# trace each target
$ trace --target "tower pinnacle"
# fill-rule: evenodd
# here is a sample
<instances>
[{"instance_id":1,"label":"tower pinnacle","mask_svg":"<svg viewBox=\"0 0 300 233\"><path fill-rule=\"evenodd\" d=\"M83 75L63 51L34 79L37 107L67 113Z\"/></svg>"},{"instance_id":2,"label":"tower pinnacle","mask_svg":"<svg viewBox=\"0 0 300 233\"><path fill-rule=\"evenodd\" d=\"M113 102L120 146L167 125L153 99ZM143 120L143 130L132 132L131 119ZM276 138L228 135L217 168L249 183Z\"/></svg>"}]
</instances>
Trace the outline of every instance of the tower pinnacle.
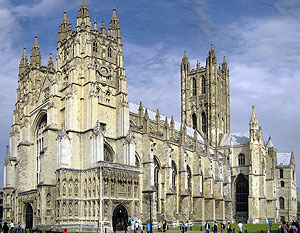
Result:
<instances>
[{"instance_id":1,"label":"tower pinnacle","mask_svg":"<svg viewBox=\"0 0 300 233\"><path fill-rule=\"evenodd\" d=\"M120 29L119 20L116 14L116 9L113 9L113 14L111 18L108 30L108 34L109 36L114 38L118 40L119 43L121 43L121 36Z\"/></svg>"},{"instance_id":2,"label":"tower pinnacle","mask_svg":"<svg viewBox=\"0 0 300 233\"><path fill-rule=\"evenodd\" d=\"M89 13L88 7L85 0L83 0L82 3L82 4L78 12L77 19L77 28L84 29L90 29L91 25L91 21Z\"/></svg>"},{"instance_id":3,"label":"tower pinnacle","mask_svg":"<svg viewBox=\"0 0 300 233\"><path fill-rule=\"evenodd\" d=\"M31 51L30 58L30 65L35 67L39 67L41 64L41 56L38 42L37 37L38 36L35 36L34 43Z\"/></svg>"},{"instance_id":4,"label":"tower pinnacle","mask_svg":"<svg viewBox=\"0 0 300 233\"><path fill-rule=\"evenodd\" d=\"M67 18L67 14L65 11L63 17L58 33L58 43L62 43L72 32L72 29L71 24L68 20Z\"/></svg>"},{"instance_id":5,"label":"tower pinnacle","mask_svg":"<svg viewBox=\"0 0 300 233\"><path fill-rule=\"evenodd\" d=\"M26 69L28 66L28 59L26 53L26 48L23 49L23 54L20 61L19 68L19 74L23 73Z\"/></svg>"}]
</instances>

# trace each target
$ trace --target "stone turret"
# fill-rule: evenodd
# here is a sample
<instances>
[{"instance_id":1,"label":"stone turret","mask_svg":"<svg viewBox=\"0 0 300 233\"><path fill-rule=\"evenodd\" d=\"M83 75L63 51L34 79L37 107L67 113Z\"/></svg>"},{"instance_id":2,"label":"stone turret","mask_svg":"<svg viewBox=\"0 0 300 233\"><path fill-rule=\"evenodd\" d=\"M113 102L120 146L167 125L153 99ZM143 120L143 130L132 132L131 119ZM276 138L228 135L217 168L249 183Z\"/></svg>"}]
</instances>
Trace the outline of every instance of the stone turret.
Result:
<instances>
[{"instance_id":1,"label":"stone turret","mask_svg":"<svg viewBox=\"0 0 300 233\"><path fill-rule=\"evenodd\" d=\"M54 64L52 58L52 53L50 53L48 64L48 67L49 71L54 72Z\"/></svg>"},{"instance_id":2,"label":"stone turret","mask_svg":"<svg viewBox=\"0 0 300 233\"><path fill-rule=\"evenodd\" d=\"M35 36L35 40L31 51L30 58L30 66L35 67L40 67L41 65L41 56L39 47L37 39L37 36Z\"/></svg>"},{"instance_id":3,"label":"stone turret","mask_svg":"<svg viewBox=\"0 0 300 233\"><path fill-rule=\"evenodd\" d=\"M77 17L77 29L90 29L91 27L91 21L87 4L86 5L86 0L83 0L79 11Z\"/></svg>"},{"instance_id":4,"label":"stone turret","mask_svg":"<svg viewBox=\"0 0 300 233\"><path fill-rule=\"evenodd\" d=\"M28 67L28 58L26 54L26 48L24 48L22 57L21 58L19 66L19 74L22 74Z\"/></svg>"},{"instance_id":5,"label":"stone turret","mask_svg":"<svg viewBox=\"0 0 300 233\"><path fill-rule=\"evenodd\" d=\"M113 9L113 15L112 15L108 30L108 34L109 36L114 38L115 39L120 43L121 43L121 36L120 29L119 20L116 14L116 9Z\"/></svg>"},{"instance_id":6,"label":"stone turret","mask_svg":"<svg viewBox=\"0 0 300 233\"><path fill-rule=\"evenodd\" d=\"M250 138L251 142L256 141L259 139L259 129L258 118L256 116L255 111L255 107L253 104L252 109L252 113L249 124L250 126Z\"/></svg>"},{"instance_id":7,"label":"stone turret","mask_svg":"<svg viewBox=\"0 0 300 233\"><path fill-rule=\"evenodd\" d=\"M71 24L68 20L67 18L67 14L65 11L63 17L58 33L58 42L59 44L64 42L63 41L72 33L72 28Z\"/></svg>"},{"instance_id":8,"label":"stone turret","mask_svg":"<svg viewBox=\"0 0 300 233\"><path fill-rule=\"evenodd\" d=\"M217 59L215 51L213 47L213 44L211 44L211 47L209 51L209 54L206 61L207 63L211 63L216 65L217 63Z\"/></svg>"}]
</instances>

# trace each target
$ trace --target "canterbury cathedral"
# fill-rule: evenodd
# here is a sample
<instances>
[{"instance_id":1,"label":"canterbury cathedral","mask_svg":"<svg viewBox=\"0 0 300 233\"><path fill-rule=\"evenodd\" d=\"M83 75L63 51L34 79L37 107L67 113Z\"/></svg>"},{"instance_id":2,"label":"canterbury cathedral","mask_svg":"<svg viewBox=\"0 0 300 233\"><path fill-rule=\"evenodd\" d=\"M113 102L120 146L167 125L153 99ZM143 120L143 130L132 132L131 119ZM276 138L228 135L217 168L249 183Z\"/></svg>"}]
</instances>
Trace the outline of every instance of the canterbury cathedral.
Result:
<instances>
[{"instance_id":1,"label":"canterbury cathedral","mask_svg":"<svg viewBox=\"0 0 300 233\"><path fill-rule=\"evenodd\" d=\"M296 172L293 152L278 153L270 138L265 140L253 105L248 132L234 133L230 131L230 79L228 65L225 58L218 65L215 50L211 44L204 67L198 62L195 67L191 67L186 51L178 64L181 74L181 122L176 121L172 116L164 116L158 109L154 111L139 103L130 102L127 90L127 78L125 72L120 25L115 8L107 29L104 22L92 25L87 2L83 0L77 15L77 26L73 29L64 12L58 32L57 56L49 56L48 64L42 66L39 43L36 36L29 57L25 49L20 61L16 100L4 167L4 220L24 223L27 228L56 229L66 228L70 231L103 231L123 230L130 216L143 225L149 222L151 213L154 226L164 218L169 225L176 225L184 219L194 224L202 224L206 221L265 223L270 220L277 222L284 220L290 221L297 216Z\"/></svg>"}]
</instances>

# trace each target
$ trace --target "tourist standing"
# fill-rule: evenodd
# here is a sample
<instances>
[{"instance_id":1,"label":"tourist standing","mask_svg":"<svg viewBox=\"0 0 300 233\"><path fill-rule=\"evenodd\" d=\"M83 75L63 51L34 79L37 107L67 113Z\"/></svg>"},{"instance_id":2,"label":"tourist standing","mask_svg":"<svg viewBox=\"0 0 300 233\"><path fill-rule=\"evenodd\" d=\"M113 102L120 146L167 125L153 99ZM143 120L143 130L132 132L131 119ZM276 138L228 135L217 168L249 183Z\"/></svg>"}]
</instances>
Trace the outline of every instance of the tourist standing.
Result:
<instances>
[{"instance_id":1,"label":"tourist standing","mask_svg":"<svg viewBox=\"0 0 300 233\"><path fill-rule=\"evenodd\" d=\"M14 226L13 220L11 220L10 227L10 231L13 233L14 233L14 229L15 231Z\"/></svg>"},{"instance_id":2,"label":"tourist standing","mask_svg":"<svg viewBox=\"0 0 300 233\"><path fill-rule=\"evenodd\" d=\"M242 233L244 228L245 231L246 230L242 223L240 222L239 221L238 227L239 233Z\"/></svg>"},{"instance_id":3,"label":"tourist standing","mask_svg":"<svg viewBox=\"0 0 300 233\"><path fill-rule=\"evenodd\" d=\"M210 223L209 225L208 221L206 221L205 228L206 233L209 233L210 229Z\"/></svg>"},{"instance_id":4,"label":"tourist standing","mask_svg":"<svg viewBox=\"0 0 300 233\"><path fill-rule=\"evenodd\" d=\"M164 233L167 229L167 223L165 219L163 222L163 231Z\"/></svg>"},{"instance_id":5,"label":"tourist standing","mask_svg":"<svg viewBox=\"0 0 300 233\"><path fill-rule=\"evenodd\" d=\"M214 233L218 233L218 225L216 221L215 222L213 226L213 231Z\"/></svg>"},{"instance_id":6,"label":"tourist standing","mask_svg":"<svg viewBox=\"0 0 300 233\"><path fill-rule=\"evenodd\" d=\"M285 221L283 221L280 227L280 233L287 233L288 232L288 228Z\"/></svg>"},{"instance_id":7,"label":"tourist standing","mask_svg":"<svg viewBox=\"0 0 300 233\"><path fill-rule=\"evenodd\" d=\"M228 222L227 233L232 233L233 229L233 228L230 222Z\"/></svg>"},{"instance_id":8,"label":"tourist standing","mask_svg":"<svg viewBox=\"0 0 300 233\"><path fill-rule=\"evenodd\" d=\"M9 229L8 224L7 226L7 222L4 222L3 228L1 229L3 229L3 233L8 233Z\"/></svg>"},{"instance_id":9,"label":"tourist standing","mask_svg":"<svg viewBox=\"0 0 300 233\"><path fill-rule=\"evenodd\" d=\"M158 223L158 231L161 232L162 231L161 228L162 225L160 220Z\"/></svg>"}]
</instances>

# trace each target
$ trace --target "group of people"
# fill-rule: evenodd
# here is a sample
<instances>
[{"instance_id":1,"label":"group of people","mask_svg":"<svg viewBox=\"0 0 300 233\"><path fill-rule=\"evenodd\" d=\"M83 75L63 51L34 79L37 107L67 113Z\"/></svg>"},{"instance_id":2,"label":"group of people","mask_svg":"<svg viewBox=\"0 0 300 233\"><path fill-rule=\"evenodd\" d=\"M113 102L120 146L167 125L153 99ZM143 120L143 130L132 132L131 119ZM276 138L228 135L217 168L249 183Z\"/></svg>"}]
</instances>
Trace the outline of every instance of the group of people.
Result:
<instances>
[{"instance_id":1,"label":"group of people","mask_svg":"<svg viewBox=\"0 0 300 233\"><path fill-rule=\"evenodd\" d=\"M21 223L18 223L16 229L14 224L12 220L10 224L9 227L7 222L4 222L3 227L2 225L2 230L4 233L8 233L9 231L13 233L15 232L17 233L21 233L23 228Z\"/></svg>"},{"instance_id":2,"label":"group of people","mask_svg":"<svg viewBox=\"0 0 300 233\"><path fill-rule=\"evenodd\" d=\"M131 217L130 217L128 222L127 231L127 232L136 233L139 229L140 227L138 221L133 221L135 220Z\"/></svg>"},{"instance_id":3,"label":"group of people","mask_svg":"<svg viewBox=\"0 0 300 233\"><path fill-rule=\"evenodd\" d=\"M289 225L289 224L284 221L282 223L279 227L279 232L282 233L298 233L299 225L298 221L296 221L292 220L292 222L290 226Z\"/></svg>"},{"instance_id":4,"label":"group of people","mask_svg":"<svg viewBox=\"0 0 300 233\"><path fill-rule=\"evenodd\" d=\"M220 223L220 227L221 233L224 233L224 230L225 232L227 228L227 233L232 233L233 231L233 227L229 221L226 229L226 227L224 223ZM212 227L212 231L215 233L218 233L218 225L216 221L215 221ZM238 229L239 233L243 233L243 229L244 230L246 231L246 230L242 223L239 223L238 225ZM205 227L205 229L206 233L209 233L211 228L210 229L210 225L207 220L206 223L204 227Z\"/></svg>"},{"instance_id":5,"label":"group of people","mask_svg":"<svg viewBox=\"0 0 300 233\"><path fill-rule=\"evenodd\" d=\"M158 224L158 231L161 232L165 232L167 229L167 224L166 220L162 220L164 221L159 221Z\"/></svg>"}]
</instances>

